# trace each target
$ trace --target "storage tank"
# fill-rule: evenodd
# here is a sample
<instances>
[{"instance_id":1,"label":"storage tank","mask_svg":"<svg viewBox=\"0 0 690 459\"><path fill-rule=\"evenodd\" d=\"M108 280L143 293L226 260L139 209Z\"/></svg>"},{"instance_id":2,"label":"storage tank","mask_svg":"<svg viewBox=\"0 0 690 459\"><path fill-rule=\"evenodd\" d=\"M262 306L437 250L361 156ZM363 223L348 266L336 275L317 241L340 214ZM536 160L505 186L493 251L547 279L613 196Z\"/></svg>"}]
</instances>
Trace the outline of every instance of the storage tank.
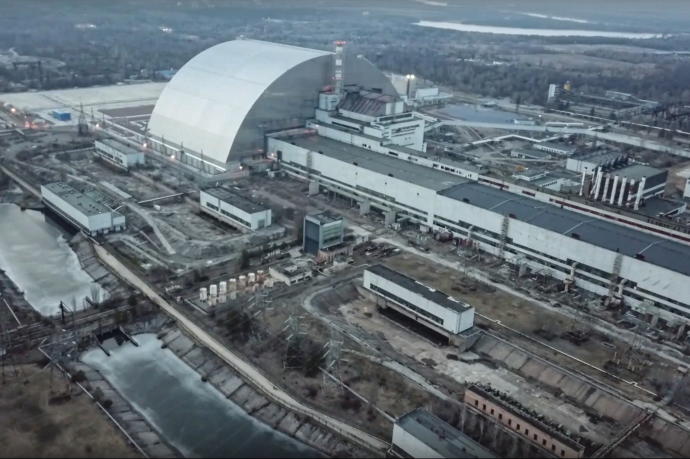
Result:
<instances>
[{"instance_id":1,"label":"storage tank","mask_svg":"<svg viewBox=\"0 0 690 459\"><path fill-rule=\"evenodd\" d=\"M237 290L237 282L236 278L230 278L229 281L229 291L231 291L232 292Z\"/></svg>"},{"instance_id":2,"label":"storage tank","mask_svg":"<svg viewBox=\"0 0 690 459\"><path fill-rule=\"evenodd\" d=\"M256 281L256 275L254 272L250 272L249 274L248 272L248 281L249 285L254 284Z\"/></svg>"},{"instance_id":3,"label":"storage tank","mask_svg":"<svg viewBox=\"0 0 690 459\"><path fill-rule=\"evenodd\" d=\"M199 297L201 301L206 301L208 297L207 287L201 287L199 293L200 293Z\"/></svg>"},{"instance_id":4,"label":"storage tank","mask_svg":"<svg viewBox=\"0 0 690 459\"><path fill-rule=\"evenodd\" d=\"M210 287L210 296L213 297L217 296L218 290L218 288L217 284L211 284Z\"/></svg>"},{"instance_id":5,"label":"storage tank","mask_svg":"<svg viewBox=\"0 0 690 459\"><path fill-rule=\"evenodd\" d=\"M219 284L219 294L225 294L227 291L227 282L225 281L221 281Z\"/></svg>"},{"instance_id":6,"label":"storage tank","mask_svg":"<svg viewBox=\"0 0 690 459\"><path fill-rule=\"evenodd\" d=\"M247 285L247 277L244 275L240 275L239 277L238 284L238 288L242 289L243 288Z\"/></svg>"}]
</instances>

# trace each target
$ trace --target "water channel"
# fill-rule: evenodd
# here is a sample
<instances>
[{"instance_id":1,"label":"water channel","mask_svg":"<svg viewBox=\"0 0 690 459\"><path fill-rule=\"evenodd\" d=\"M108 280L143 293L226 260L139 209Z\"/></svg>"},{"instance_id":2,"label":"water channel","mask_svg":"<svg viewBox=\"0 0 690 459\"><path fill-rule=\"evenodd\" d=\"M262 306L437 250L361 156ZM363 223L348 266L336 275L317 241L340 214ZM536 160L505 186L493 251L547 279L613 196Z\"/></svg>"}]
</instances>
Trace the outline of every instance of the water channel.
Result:
<instances>
[{"instance_id":1,"label":"water channel","mask_svg":"<svg viewBox=\"0 0 690 459\"><path fill-rule=\"evenodd\" d=\"M294 439L272 429L247 414L240 408L227 399L210 384L202 382L200 376L168 349L161 349L161 343L154 334L141 334L134 337L141 346L137 347L130 343L110 349L110 358L100 348L87 351L82 356L82 361L95 369L153 425L167 441L188 457L271 457L303 458L320 457L319 453Z\"/></svg>"},{"instance_id":2,"label":"water channel","mask_svg":"<svg viewBox=\"0 0 690 459\"><path fill-rule=\"evenodd\" d=\"M22 211L16 204L0 204L0 267L25 295L26 299L32 307L46 317L59 313L59 304L61 300L71 309L73 302L81 309L84 299L92 296L92 289L98 292L99 299L103 299L106 294L81 267L78 258L67 243L68 234L47 216L40 212L31 210Z\"/></svg>"}]
</instances>

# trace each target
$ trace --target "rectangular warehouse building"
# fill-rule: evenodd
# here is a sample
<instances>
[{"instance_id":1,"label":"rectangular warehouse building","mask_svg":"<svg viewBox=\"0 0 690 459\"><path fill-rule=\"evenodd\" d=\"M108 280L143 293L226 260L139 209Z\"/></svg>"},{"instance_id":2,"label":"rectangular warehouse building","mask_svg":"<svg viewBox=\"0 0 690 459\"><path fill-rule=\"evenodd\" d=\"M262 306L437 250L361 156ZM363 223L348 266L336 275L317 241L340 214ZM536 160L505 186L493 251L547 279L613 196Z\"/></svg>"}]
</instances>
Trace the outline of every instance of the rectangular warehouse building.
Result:
<instances>
[{"instance_id":1,"label":"rectangular warehouse building","mask_svg":"<svg viewBox=\"0 0 690 459\"><path fill-rule=\"evenodd\" d=\"M224 187L212 187L200 191L200 203L202 211L241 230L257 230L272 225L272 213L270 208L265 205L256 202L234 191Z\"/></svg>"},{"instance_id":2,"label":"rectangular warehouse building","mask_svg":"<svg viewBox=\"0 0 690 459\"><path fill-rule=\"evenodd\" d=\"M466 246L474 247L510 262L545 274L629 307L639 316L669 327L678 327L678 337L683 336L690 317L690 245L617 223L529 197L528 192L516 193L493 187L431 167L420 166L416 157L402 159L333 140L308 132L268 138L268 156L277 158L287 173L311 181L340 195L358 201L362 207L378 209L438 231L449 231Z\"/></svg>"},{"instance_id":3,"label":"rectangular warehouse building","mask_svg":"<svg viewBox=\"0 0 690 459\"><path fill-rule=\"evenodd\" d=\"M113 139L100 139L95 141L95 149L96 155L100 158L117 167L127 170L135 166L140 165L145 163L144 153Z\"/></svg>"},{"instance_id":4,"label":"rectangular warehouse building","mask_svg":"<svg viewBox=\"0 0 690 459\"><path fill-rule=\"evenodd\" d=\"M402 416L395 421L393 429L392 451L395 455L403 457L424 458L495 458L495 455L468 436L436 416L422 409L417 409Z\"/></svg>"},{"instance_id":5,"label":"rectangular warehouse building","mask_svg":"<svg viewBox=\"0 0 690 459\"><path fill-rule=\"evenodd\" d=\"M471 328L474 322L474 308L467 304L423 284L401 273L380 264L366 269L363 276L363 286L377 296L385 300L384 307L390 307L435 331L447 336L456 335Z\"/></svg>"},{"instance_id":6,"label":"rectangular warehouse building","mask_svg":"<svg viewBox=\"0 0 690 459\"><path fill-rule=\"evenodd\" d=\"M315 255L320 251L342 243L344 239L344 219L329 212L321 212L314 214L306 215L304 220L303 243L303 248L305 252Z\"/></svg>"},{"instance_id":7,"label":"rectangular warehouse building","mask_svg":"<svg viewBox=\"0 0 690 459\"><path fill-rule=\"evenodd\" d=\"M110 232L123 230L125 226L125 216L118 213L89 196L62 182L56 182L41 186L42 199L47 206L70 223L87 234L93 236Z\"/></svg>"}]
</instances>

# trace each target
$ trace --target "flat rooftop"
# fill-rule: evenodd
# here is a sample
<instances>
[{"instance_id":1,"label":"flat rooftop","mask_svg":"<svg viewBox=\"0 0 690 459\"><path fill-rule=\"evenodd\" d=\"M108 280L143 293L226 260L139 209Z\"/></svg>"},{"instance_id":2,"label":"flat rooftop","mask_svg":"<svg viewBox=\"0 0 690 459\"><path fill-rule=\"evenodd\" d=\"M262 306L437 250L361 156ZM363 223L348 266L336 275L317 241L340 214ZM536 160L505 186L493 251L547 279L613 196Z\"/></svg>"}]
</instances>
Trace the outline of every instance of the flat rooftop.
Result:
<instances>
[{"instance_id":1,"label":"flat rooftop","mask_svg":"<svg viewBox=\"0 0 690 459\"><path fill-rule=\"evenodd\" d=\"M263 204L261 204L233 190L223 187L213 187L202 190L202 191L242 210L250 214L264 211L269 209L269 207Z\"/></svg>"},{"instance_id":2,"label":"flat rooftop","mask_svg":"<svg viewBox=\"0 0 690 459\"><path fill-rule=\"evenodd\" d=\"M102 139L97 139L97 142L100 142L126 155L135 155L142 154L142 152L135 149L128 145L111 138L104 138Z\"/></svg>"},{"instance_id":3,"label":"flat rooftop","mask_svg":"<svg viewBox=\"0 0 690 459\"><path fill-rule=\"evenodd\" d=\"M492 458L496 456L471 438L434 415L420 408L419 408L398 418L396 424L422 442L432 448L446 458Z\"/></svg>"},{"instance_id":4,"label":"flat rooftop","mask_svg":"<svg viewBox=\"0 0 690 459\"><path fill-rule=\"evenodd\" d=\"M442 292L429 287L419 282L412 278L407 276L384 265L380 264L365 269L384 278L437 304L448 309L462 313L473 307L452 297Z\"/></svg>"},{"instance_id":5,"label":"flat rooftop","mask_svg":"<svg viewBox=\"0 0 690 459\"><path fill-rule=\"evenodd\" d=\"M468 182L464 178L423 166L417 165L411 162L390 157L384 154L369 151L362 148L337 141L313 134L302 135L280 138L283 140L312 151L350 163L354 163L363 168L386 175L390 175L401 180L417 184L436 191L442 190L454 185ZM391 149L395 151L396 147Z\"/></svg>"},{"instance_id":6,"label":"flat rooftop","mask_svg":"<svg viewBox=\"0 0 690 459\"><path fill-rule=\"evenodd\" d=\"M92 198L82 193L64 182L56 182L42 186L54 193L74 207L83 214L88 216L92 216L111 212L111 209Z\"/></svg>"},{"instance_id":7,"label":"flat rooftop","mask_svg":"<svg viewBox=\"0 0 690 459\"><path fill-rule=\"evenodd\" d=\"M323 225L343 220L341 216L334 214L328 211L323 211L325 212L320 212L306 215L310 218L316 220Z\"/></svg>"},{"instance_id":8,"label":"flat rooftop","mask_svg":"<svg viewBox=\"0 0 690 459\"><path fill-rule=\"evenodd\" d=\"M665 173L667 171L649 166L636 164L619 169L610 172L610 174L615 175L622 176L633 179L638 180L644 177L650 177Z\"/></svg>"},{"instance_id":9,"label":"flat rooftop","mask_svg":"<svg viewBox=\"0 0 690 459\"><path fill-rule=\"evenodd\" d=\"M442 191L438 194L504 215L511 214L517 219L557 233L573 236L574 232L581 241L632 257L639 255L643 256L645 261L690 276L690 246L600 219L582 214L505 191L483 185L475 182L457 185Z\"/></svg>"}]
</instances>

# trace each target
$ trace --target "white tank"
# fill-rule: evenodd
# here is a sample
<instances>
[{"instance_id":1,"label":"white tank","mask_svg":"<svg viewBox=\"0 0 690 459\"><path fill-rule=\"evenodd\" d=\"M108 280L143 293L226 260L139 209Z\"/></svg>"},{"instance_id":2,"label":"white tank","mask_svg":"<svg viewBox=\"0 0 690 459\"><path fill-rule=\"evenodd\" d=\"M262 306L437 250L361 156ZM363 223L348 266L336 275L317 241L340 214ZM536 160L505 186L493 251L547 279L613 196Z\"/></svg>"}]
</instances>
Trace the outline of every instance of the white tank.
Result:
<instances>
[{"instance_id":1,"label":"white tank","mask_svg":"<svg viewBox=\"0 0 690 459\"><path fill-rule=\"evenodd\" d=\"M273 287L274 282L273 278L269 276L270 277L267 277L264 283L264 286L269 288Z\"/></svg>"},{"instance_id":2,"label":"white tank","mask_svg":"<svg viewBox=\"0 0 690 459\"><path fill-rule=\"evenodd\" d=\"M219 304L226 303L227 301L227 295L223 293L221 293L218 298L218 302Z\"/></svg>"},{"instance_id":3,"label":"white tank","mask_svg":"<svg viewBox=\"0 0 690 459\"><path fill-rule=\"evenodd\" d=\"M245 275L240 275L239 277L238 284L238 288L244 288L247 284L247 279Z\"/></svg>"},{"instance_id":4,"label":"white tank","mask_svg":"<svg viewBox=\"0 0 690 459\"><path fill-rule=\"evenodd\" d=\"M237 280L234 278L230 278L229 281L229 291L236 291L237 287Z\"/></svg>"},{"instance_id":5,"label":"white tank","mask_svg":"<svg viewBox=\"0 0 690 459\"><path fill-rule=\"evenodd\" d=\"M221 281L219 284L219 294L225 294L227 291L227 282L225 281Z\"/></svg>"},{"instance_id":6,"label":"white tank","mask_svg":"<svg viewBox=\"0 0 690 459\"><path fill-rule=\"evenodd\" d=\"M201 301L206 301L208 297L207 287L201 287L199 291L200 295L199 297Z\"/></svg>"},{"instance_id":7,"label":"white tank","mask_svg":"<svg viewBox=\"0 0 690 459\"><path fill-rule=\"evenodd\" d=\"M249 285L254 284L256 281L256 275L254 272L250 272L249 274L248 272L248 281Z\"/></svg>"},{"instance_id":8,"label":"white tank","mask_svg":"<svg viewBox=\"0 0 690 459\"><path fill-rule=\"evenodd\" d=\"M218 291L218 287L217 284L211 284L209 289L210 291L210 296L214 297L217 296Z\"/></svg>"},{"instance_id":9,"label":"white tank","mask_svg":"<svg viewBox=\"0 0 690 459\"><path fill-rule=\"evenodd\" d=\"M235 300L237 296L237 295L236 291L231 291L229 296L230 298L230 300Z\"/></svg>"}]
</instances>

